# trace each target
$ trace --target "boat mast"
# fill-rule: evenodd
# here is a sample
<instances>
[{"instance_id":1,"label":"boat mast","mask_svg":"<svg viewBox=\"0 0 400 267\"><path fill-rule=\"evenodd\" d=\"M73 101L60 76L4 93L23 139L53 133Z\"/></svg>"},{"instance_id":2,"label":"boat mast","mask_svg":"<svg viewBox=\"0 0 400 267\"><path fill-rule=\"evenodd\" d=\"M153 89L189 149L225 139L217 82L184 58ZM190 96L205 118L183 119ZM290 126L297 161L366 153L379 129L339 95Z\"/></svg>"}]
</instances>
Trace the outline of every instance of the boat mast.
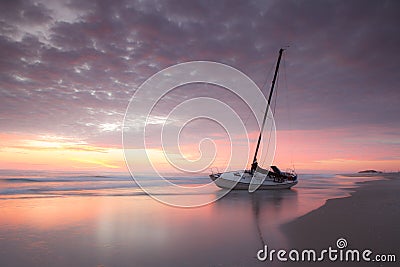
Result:
<instances>
[{"instance_id":1,"label":"boat mast","mask_svg":"<svg viewBox=\"0 0 400 267\"><path fill-rule=\"evenodd\" d=\"M262 125L260 131L256 148L254 157L253 162L254 164L257 160L257 156L261 140L262 134L265 124L267 116L271 101L273 93L276 80L278 72L281 59L284 49L280 48L279 53L278 59L276 65L275 71L271 86L269 96L267 105L265 113L263 119Z\"/></svg>"}]
</instances>

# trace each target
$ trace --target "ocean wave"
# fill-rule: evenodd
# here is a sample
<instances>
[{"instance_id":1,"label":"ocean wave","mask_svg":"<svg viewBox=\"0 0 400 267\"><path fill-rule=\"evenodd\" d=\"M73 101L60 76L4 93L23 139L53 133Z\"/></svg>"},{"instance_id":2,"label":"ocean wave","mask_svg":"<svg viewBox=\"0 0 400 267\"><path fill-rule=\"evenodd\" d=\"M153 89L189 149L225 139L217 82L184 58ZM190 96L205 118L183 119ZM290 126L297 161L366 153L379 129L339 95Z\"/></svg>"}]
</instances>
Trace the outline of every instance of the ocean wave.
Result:
<instances>
[{"instance_id":1,"label":"ocean wave","mask_svg":"<svg viewBox=\"0 0 400 267\"><path fill-rule=\"evenodd\" d=\"M43 173L42 176L35 174L30 176L16 173L0 175L0 199L4 199L15 198L18 194L22 198L35 196L48 195L62 195L101 196L105 195L114 196L121 196L138 195L137 190L141 193L145 194L131 176L123 175L86 175L78 174L74 175L68 174L63 174L56 176L52 176L48 173ZM168 177L167 180L174 184L181 185L202 185L210 182L209 177ZM162 178L156 177L146 177L140 179L140 184L149 187L162 187L165 183Z\"/></svg>"},{"instance_id":2,"label":"ocean wave","mask_svg":"<svg viewBox=\"0 0 400 267\"><path fill-rule=\"evenodd\" d=\"M53 182L81 182L102 181L132 181L132 177L119 177L101 176L103 177L97 176L79 176L75 177L66 177L44 178L0 178L0 181L14 183L37 183L44 182L42 183Z\"/></svg>"}]
</instances>

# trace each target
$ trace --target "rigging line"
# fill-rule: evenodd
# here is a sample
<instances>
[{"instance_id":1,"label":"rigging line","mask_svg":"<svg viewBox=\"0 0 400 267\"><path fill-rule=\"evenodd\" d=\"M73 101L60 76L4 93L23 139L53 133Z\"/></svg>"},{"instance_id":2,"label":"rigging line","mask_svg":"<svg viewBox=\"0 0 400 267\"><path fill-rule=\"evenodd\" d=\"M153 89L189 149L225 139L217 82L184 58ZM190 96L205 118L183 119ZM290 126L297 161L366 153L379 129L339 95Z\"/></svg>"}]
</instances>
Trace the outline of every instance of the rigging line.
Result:
<instances>
[{"instance_id":1,"label":"rigging line","mask_svg":"<svg viewBox=\"0 0 400 267\"><path fill-rule=\"evenodd\" d=\"M292 124L292 120L291 103L289 97L289 92L287 79L287 75L286 62L285 58L283 59L284 79L285 87L287 107L288 107L288 118L289 126L288 133L289 137L290 153L290 159L293 170L295 170L295 168L293 158L293 151L295 148L293 142Z\"/></svg>"},{"instance_id":2,"label":"rigging line","mask_svg":"<svg viewBox=\"0 0 400 267\"><path fill-rule=\"evenodd\" d=\"M279 55L277 61L274 74L268 99L268 101L265 113L264 113L262 125L260 130L258 139L253 159L253 162L256 163L257 161L257 155L259 151L260 146L263 134L262 134L265 128L265 124L267 120L268 115L268 111L269 111L275 85L279 70L279 67L282 55L284 49L281 48L279 51Z\"/></svg>"},{"instance_id":3,"label":"rigging line","mask_svg":"<svg viewBox=\"0 0 400 267\"><path fill-rule=\"evenodd\" d=\"M278 75L276 83L276 89L274 93L275 93L274 105L273 110L273 115L277 113L274 112L276 111L277 101L279 86L279 72Z\"/></svg>"},{"instance_id":4,"label":"rigging line","mask_svg":"<svg viewBox=\"0 0 400 267\"><path fill-rule=\"evenodd\" d=\"M276 86L276 90L274 92L275 97L274 98L274 102L273 107L272 116L274 116L276 110L277 102L278 93L279 87L279 71L277 74ZM274 123L272 120L273 117L271 117L271 123L269 132L269 136L268 140L266 153L262 161L262 164L263 166L267 157L270 145L272 133L272 127ZM275 138L276 140L276 137Z\"/></svg>"},{"instance_id":5,"label":"rigging line","mask_svg":"<svg viewBox=\"0 0 400 267\"><path fill-rule=\"evenodd\" d=\"M257 112L261 113L265 111L265 107L261 107L263 108L259 110L257 108L260 103L264 100L260 98L259 100L258 97L255 101L255 106L253 106L257 109L253 111L253 110L250 106L250 111L249 111L245 120L244 119L244 123L245 127L246 127L251 115L255 116L256 124L257 126L258 124L257 117L254 113L254 111ZM272 64L266 73L267 73L265 80L260 88L262 94L265 96L264 92L267 85L272 75L273 70L274 68L274 64ZM259 125L260 127L262 126L260 125Z\"/></svg>"},{"instance_id":6,"label":"rigging line","mask_svg":"<svg viewBox=\"0 0 400 267\"><path fill-rule=\"evenodd\" d=\"M272 73L274 65L271 65L270 69L267 72L266 78L260 89L263 94L264 89L266 86ZM249 112L244 122L244 125L247 126L247 123L249 119L252 114L253 113ZM261 104L262 99L256 99L255 106L256 108L260 102ZM260 112L264 112L264 107L262 111L260 109Z\"/></svg>"},{"instance_id":7,"label":"rigging line","mask_svg":"<svg viewBox=\"0 0 400 267\"><path fill-rule=\"evenodd\" d=\"M261 90L263 91L266 86L270 80L270 76L272 75L273 67L274 69L274 64L272 64L270 68L267 72L267 73L264 83L262 85Z\"/></svg>"}]
</instances>

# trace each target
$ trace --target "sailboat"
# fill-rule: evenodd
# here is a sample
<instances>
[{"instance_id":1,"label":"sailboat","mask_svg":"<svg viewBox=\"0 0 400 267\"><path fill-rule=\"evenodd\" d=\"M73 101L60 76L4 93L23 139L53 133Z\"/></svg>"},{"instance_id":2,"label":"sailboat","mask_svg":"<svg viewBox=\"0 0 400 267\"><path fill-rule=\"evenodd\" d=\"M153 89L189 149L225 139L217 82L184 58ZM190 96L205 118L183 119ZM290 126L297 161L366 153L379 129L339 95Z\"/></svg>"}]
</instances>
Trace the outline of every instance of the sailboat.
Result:
<instances>
[{"instance_id":1,"label":"sailboat","mask_svg":"<svg viewBox=\"0 0 400 267\"><path fill-rule=\"evenodd\" d=\"M272 166L268 169L264 169L259 166L257 160L257 156L260 146L261 139L272 97L282 56L284 49L280 48L279 53L271 86L267 105L259 135L252 164L250 169L246 170L212 173L210 176L211 180L220 188L228 189L249 190L249 192L253 192L258 189L264 190L273 189L287 189L292 187L298 183L297 174L292 170L284 172L280 170L277 166Z\"/></svg>"}]
</instances>

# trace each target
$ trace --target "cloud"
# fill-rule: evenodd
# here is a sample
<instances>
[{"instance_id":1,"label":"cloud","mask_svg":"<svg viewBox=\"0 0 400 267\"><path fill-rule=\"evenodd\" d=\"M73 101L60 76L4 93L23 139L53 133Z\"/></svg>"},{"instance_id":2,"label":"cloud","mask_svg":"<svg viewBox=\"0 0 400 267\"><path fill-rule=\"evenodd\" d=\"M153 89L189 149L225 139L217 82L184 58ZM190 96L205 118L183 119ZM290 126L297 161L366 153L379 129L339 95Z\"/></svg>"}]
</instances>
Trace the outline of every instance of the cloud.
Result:
<instances>
[{"instance_id":1,"label":"cloud","mask_svg":"<svg viewBox=\"0 0 400 267\"><path fill-rule=\"evenodd\" d=\"M260 85L266 83L265 94L267 94L271 73L279 48L288 45L280 75L279 90L276 111L278 128L300 130L313 129L322 131L342 127L348 129L367 126L398 129L400 108L398 104L400 82L398 78L400 57L397 51L400 44L398 29L400 15L399 1L328 1L198 1L52 1L1 1L0 9L0 132L67 135L92 144L120 145L120 125L129 100L136 88L152 74L170 65L191 60L209 60L230 64L246 73ZM202 94L194 89L171 95L164 107L167 112L177 102ZM235 98L220 91L210 89L202 92L234 105ZM206 133L207 129L203 128L198 134Z\"/></svg>"},{"instance_id":2,"label":"cloud","mask_svg":"<svg viewBox=\"0 0 400 267\"><path fill-rule=\"evenodd\" d=\"M1 134L2 141L0 144L3 149L16 149L19 151L81 151L94 152L105 153L109 150L114 148L113 147L99 146L93 146L84 141L62 136L47 136L23 135L19 135Z\"/></svg>"},{"instance_id":3,"label":"cloud","mask_svg":"<svg viewBox=\"0 0 400 267\"><path fill-rule=\"evenodd\" d=\"M1 16L2 20L6 21L9 23L21 25L39 24L43 24L48 22L52 19L50 10L46 8L46 6L41 3L28 1L18 0L5 0L7 1L2 1L1 6Z\"/></svg>"}]
</instances>

